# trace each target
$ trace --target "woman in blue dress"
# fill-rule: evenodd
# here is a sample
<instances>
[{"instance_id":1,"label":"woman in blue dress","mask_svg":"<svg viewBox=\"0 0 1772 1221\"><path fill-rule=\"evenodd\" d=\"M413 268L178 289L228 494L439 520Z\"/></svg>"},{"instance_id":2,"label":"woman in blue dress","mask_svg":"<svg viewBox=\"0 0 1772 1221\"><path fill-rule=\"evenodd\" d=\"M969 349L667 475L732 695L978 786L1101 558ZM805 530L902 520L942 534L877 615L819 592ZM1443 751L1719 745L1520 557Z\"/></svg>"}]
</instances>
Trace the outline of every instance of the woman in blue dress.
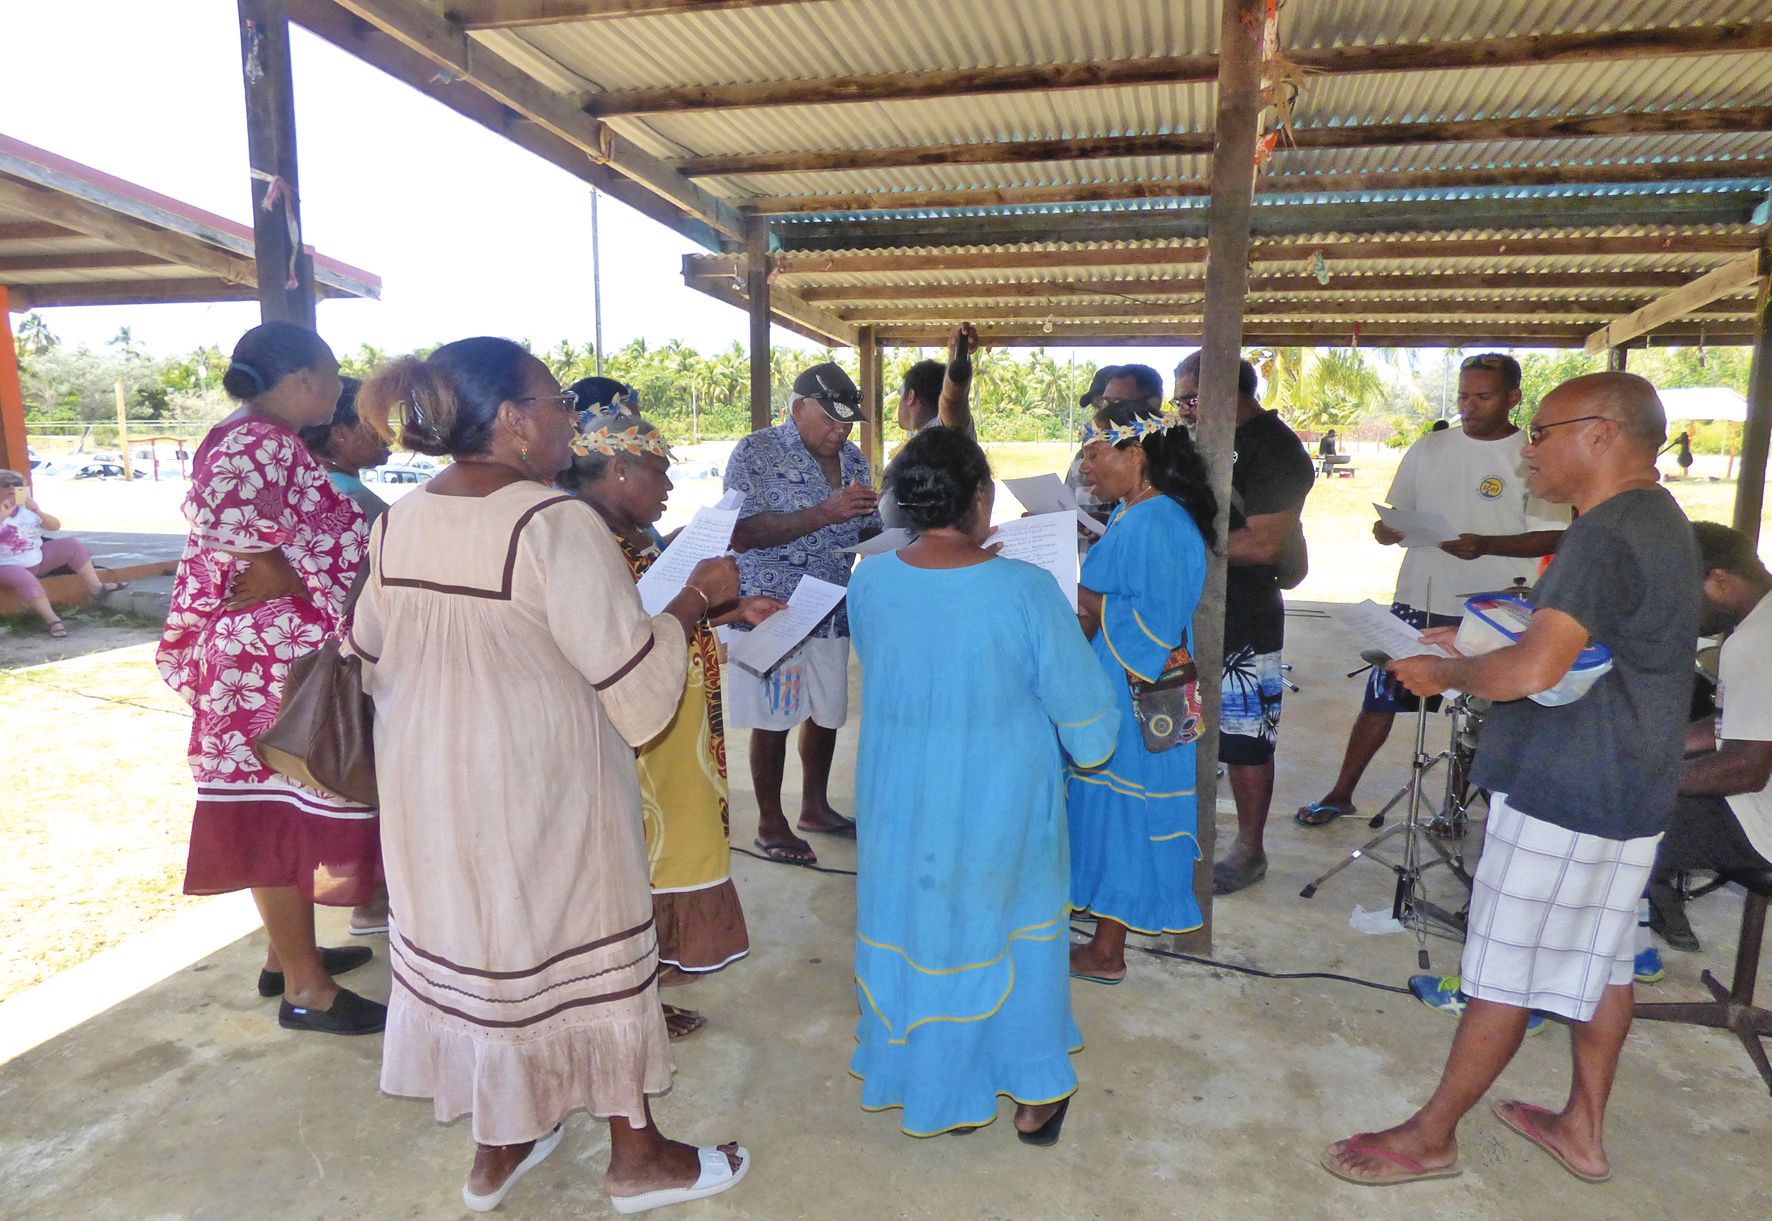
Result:
<instances>
[{"instance_id":1,"label":"woman in blue dress","mask_svg":"<svg viewBox=\"0 0 1772 1221\"><path fill-rule=\"evenodd\" d=\"M1093 940L1071 948L1071 974L1094 983L1118 984L1126 974L1124 950L1128 929L1149 934L1183 932L1200 927L1201 915L1193 894L1193 868L1199 858L1195 788L1195 748L1189 735L1171 732L1167 749L1150 750L1134 705L1128 678L1154 683L1167 671L1177 674L1205 577L1208 546L1214 546L1216 503L1201 459L1179 415L1162 415L1145 399L1105 403L1084 435L1080 472L1084 482L1104 505L1118 503L1105 534L1090 550L1080 574L1079 613L1100 667L1111 683L1120 714L1116 749L1106 765L1072 764L1068 787L1074 905L1097 919Z\"/></svg>"},{"instance_id":2,"label":"woman in blue dress","mask_svg":"<svg viewBox=\"0 0 1772 1221\"><path fill-rule=\"evenodd\" d=\"M863 1080L864 1109L902 1108L902 1130L919 1137L991 1123L1003 1094L1018 1103L1013 1126L1028 1144L1055 1144L1077 1078L1068 1055L1082 1046L1070 1007L1067 955L1070 879L1064 809L1064 759L1095 765L1108 758L1118 725L1114 694L1056 583L1044 570L985 551L994 487L983 451L958 431L935 427L910 439L884 478L918 538L901 551L864 560L848 587L854 642L864 676L857 780L858 870L855 974L860 1015L851 1072Z\"/></svg>"}]
</instances>

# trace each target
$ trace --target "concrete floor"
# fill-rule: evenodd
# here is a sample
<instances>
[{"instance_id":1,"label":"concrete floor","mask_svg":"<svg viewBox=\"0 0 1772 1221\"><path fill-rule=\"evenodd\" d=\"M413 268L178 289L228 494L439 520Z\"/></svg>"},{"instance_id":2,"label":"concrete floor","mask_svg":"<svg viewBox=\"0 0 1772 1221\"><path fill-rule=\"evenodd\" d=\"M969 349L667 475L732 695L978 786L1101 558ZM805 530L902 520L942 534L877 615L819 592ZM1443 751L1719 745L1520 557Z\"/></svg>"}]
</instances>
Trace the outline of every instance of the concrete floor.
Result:
<instances>
[{"instance_id":1,"label":"concrete floor","mask_svg":"<svg viewBox=\"0 0 1772 1221\"><path fill-rule=\"evenodd\" d=\"M710 1013L710 1028L677 1048L677 1085L655 1108L668 1134L703 1141L740 1139L756 1153L755 1172L737 1191L675 1215L771 1217L1315 1217L1672 1216L1700 1203L1714 1215L1760 1215L1772 1193L1772 1100L1729 1035L1641 1023L1625 1049L1608 1138L1617 1178L1600 1188L1579 1183L1480 1109L1464 1125L1462 1179L1381 1191L1343 1185L1315 1166L1324 1142L1401 1119L1427 1096L1441 1067L1454 1024L1404 996L1326 980L1272 980L1141 955L1122 988L1076 987L1076 1011L1089 1044L1076 1061L1083 1084L1059 1147L1025 1148L1002 1122L969 1139L912 1140L899 1133L894 1113L864 1114L845 1066L852 1043L852 880L736 857L735 872L751 924L752 957L670 997ZM206 1218L464 1215L456 1194L470 1155L465 1125L437 1127L426 1104L383 1098L375 1091L379 1041L285 1035L251 987L263 948L261 934L245 938L0 1068L0 1215ZM1346 925L1351 907L1389 904L1391 874L1359 863L1305 902L1301 885L1370 834L1363 820L1306 832L1289 819L1333 769L1357 693L1350 642L1323 619L1293 616L1290 654L1305 692L1288 700L1268 881L1218 906L1219 959L1275 971L1330 970L1396 985L1417 968L1412 936L1361 936ZM599 1184L607 1150L603 1128L578 1115L562 1152L526 1179L503 1207L512 1216L608 1215ZM1658 998L1696 997L1698 970L1728 968L1740 898L1718 894L1693 909L1704 954L1672 955ZM1529 1041L1495 1092L1555 1104L1567 1086L1569 1032L1555 1025ZM1387 748L1361 801L1372 810L1404 773L1402 734ZM733 750L738 843L751 838L742 748ZM385 997L389 980L380 954L350 985ZM851 790L854 731L845 731L835 793ZM826 864L853 866L851 844L819 842ZM1435 971L1455 971L1456 946L1430 941ZM341 940L342 913L323 913L323 931Z\"/></svg>"}]
</instances>

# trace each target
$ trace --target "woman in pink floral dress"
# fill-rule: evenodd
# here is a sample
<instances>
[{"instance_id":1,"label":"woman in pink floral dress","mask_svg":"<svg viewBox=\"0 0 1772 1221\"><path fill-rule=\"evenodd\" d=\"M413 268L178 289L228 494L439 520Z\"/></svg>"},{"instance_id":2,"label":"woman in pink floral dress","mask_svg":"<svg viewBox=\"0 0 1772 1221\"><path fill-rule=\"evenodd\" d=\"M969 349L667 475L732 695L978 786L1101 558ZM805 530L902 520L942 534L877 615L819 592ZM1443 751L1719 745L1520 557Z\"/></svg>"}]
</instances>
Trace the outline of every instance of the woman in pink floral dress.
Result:
<instances>
[{"instance_id":1,"label":"woman in pink floral dress","mask_svg":"<svg viewBox=\"0 0 1772 1221\"><path fill-rule=\"evenodd\" d=\"M290 323L269 323L249 330L236 347L222 385L243 406L209 432L197 450L184 513L191 526L157 660L163 677L195 710L189 754L198 789L184 891L202 896L251 888L270 938L270 954L258 987L263 996L283 995L278 1021L285 1027L351 1035L378 1031L385 1022L385 1007L336 986L331 976L369 961L367 947L320 951L315 942L313 904L351 906L368 900L380 876L376 811L302 787L266 768L253 752L253 740L275 721L288 664L340 630L343 603L364 558L365 525L359 507L333 488L294 430L330 418L341 388L336 359L316 333Z\"/></svg>"}]
</instances>

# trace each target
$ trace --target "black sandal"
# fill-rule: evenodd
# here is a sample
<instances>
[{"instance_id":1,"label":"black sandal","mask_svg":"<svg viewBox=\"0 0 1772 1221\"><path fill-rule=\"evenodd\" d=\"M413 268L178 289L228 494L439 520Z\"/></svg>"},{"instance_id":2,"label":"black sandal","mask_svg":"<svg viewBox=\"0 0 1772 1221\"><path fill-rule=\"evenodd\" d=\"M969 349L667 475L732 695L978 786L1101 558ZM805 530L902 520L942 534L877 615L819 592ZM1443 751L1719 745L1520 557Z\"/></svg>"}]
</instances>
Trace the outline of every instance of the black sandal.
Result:
<instances>
[{"instance_id":1,"label":"black sandal","mask_svg":"<svg viewBox=\"0 0 1772 1221\"><path fill-rule=\"evenodd\" d=\"M323 1011L292 1005L287 999L281 1003L278 1024L284 1028L342 1035L363 1035L382 1031L386 1025L387 1007L341 988L329 1009Z\"/></svg>"},{"instance_id":2,"label":"black sandal","mask_svg":"<svg viewBox=\"0 0 1772 1221\"><path fill-rule=\"evenodd\" d=\"M320 949L321 965L329 976L336 977L367 964L373 957L373 950L363 945ZM285 989L285 973L261 970L257 984L258 995L267 998L281 996Z\"/></svg>"}]
</instances>

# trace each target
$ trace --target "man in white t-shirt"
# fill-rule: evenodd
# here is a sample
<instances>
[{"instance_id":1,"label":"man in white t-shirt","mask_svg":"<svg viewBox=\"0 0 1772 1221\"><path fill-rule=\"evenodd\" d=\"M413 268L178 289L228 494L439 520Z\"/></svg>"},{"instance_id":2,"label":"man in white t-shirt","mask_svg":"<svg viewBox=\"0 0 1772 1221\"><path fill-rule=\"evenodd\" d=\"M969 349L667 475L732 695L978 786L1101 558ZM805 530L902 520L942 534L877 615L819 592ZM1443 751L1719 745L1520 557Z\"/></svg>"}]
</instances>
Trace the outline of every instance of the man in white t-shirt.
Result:
<instances>
[{"instance_id":1,"label":"man in white t-shirt","mask_svg":"<svg viewBox=\"0 0 1772 1221\"><path fill-rule=\"evenodd\" d=\"M1429 432L1404 455L1387 497L1394 508L1440 514L1458 534L1437 546L1407 547L1397 581L1393 612L1421 628L1456 624L1463 612L1463 595L1508 588L1517 579L1533 582L1542 556L1550 554L1569 520L1568 509L1530 497L1522 453L1527 437L1512 423L1511 413L1521 400L1521 369L1512 356L1490 353L1466 358L1459 373L1458 404L1462 427ZM1338 778L1323 797L1300 808L1295 817L1303 825L1318 826L1357 812L1353 794L1368 765L1387 739L1397 713L1416 713L1420 703L1381 668L1372 670L1360 712L1353 725ZM1379 521L1373 525L1373 535L1381 544L1396 545L1403 537Z\"/></svg>"},{"instance_id":2,"label":"man in white t-shirt","mask_svg":"<svg viewBox=\"0 0 1772 1221\"><path fill-rule=\"evenodd\" d=\"M1695 522L1704 573L1701 630L1706 636L1729 632L1721 650L1718 688L1719 716L1694 722L1688 727L1686 760L1678 798L1658 854L1649 892L1652 907L1651 924L1674 949L1699 949L1671 881L1676 872L1731 867L1772 868L1772 597L1772 578L1747 535L1715 523Z\"/></svg>"}]
</instances>

